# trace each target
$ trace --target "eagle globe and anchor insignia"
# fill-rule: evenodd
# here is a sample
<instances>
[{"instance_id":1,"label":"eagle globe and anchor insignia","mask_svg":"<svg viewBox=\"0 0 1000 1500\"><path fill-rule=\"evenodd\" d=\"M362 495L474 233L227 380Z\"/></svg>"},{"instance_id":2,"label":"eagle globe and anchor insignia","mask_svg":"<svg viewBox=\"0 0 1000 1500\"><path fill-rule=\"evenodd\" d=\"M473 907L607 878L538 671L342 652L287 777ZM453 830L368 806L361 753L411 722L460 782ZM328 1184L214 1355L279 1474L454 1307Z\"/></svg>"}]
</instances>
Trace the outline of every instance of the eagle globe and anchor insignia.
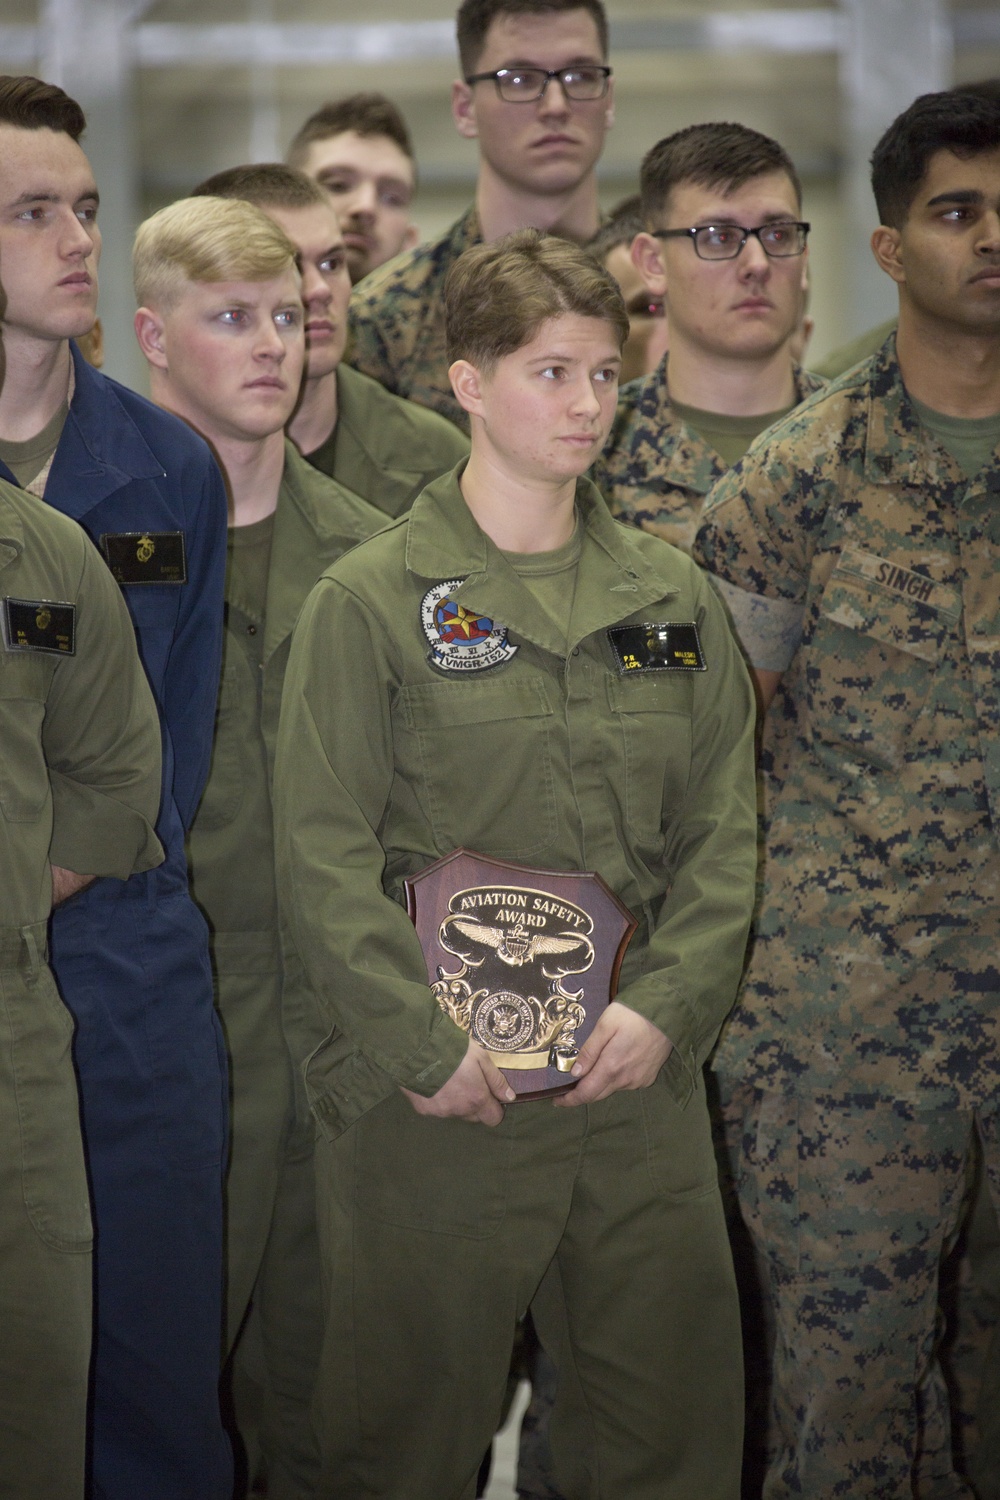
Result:
<instances>
[{"instance_id":1,"label":"eagle globe and anchor insignia","mask_svg":"<svg viewBox=\"0 0 1000 1500\"><path fill-rule=\"evenodd\" d=\"M615 993L624 950L637 924L629 911L595 873L557 872L519 866L458 849L405 882L408 910L421 940L431 991L441 1008L488 1053L506 1075L519 1098L540 1098L562 1093L574 1085L567 1077L584 1041Z\"/></svg>"}]
</instances>

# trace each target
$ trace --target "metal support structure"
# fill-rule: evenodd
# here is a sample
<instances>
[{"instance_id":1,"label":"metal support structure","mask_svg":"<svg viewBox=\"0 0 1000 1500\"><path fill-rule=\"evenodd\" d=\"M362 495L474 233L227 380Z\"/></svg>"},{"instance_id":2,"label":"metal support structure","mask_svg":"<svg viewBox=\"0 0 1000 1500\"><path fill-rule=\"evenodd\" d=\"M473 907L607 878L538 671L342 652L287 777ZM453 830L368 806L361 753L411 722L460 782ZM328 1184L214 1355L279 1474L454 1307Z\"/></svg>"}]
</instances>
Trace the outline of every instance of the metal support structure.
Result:
<instances>
[{"instance_id":1,"label":"metal support structure","mask_svg":"<svg viewBox=\"0 0 1000 1500\"><path fill-rule=\"evenodd\" d=\"M846 288L843 341L889 319L897 309L895 285L876 267L868 241L879 220L871 193L869 160L874 146L891 121L919 95L951 86L954 48L950 14L944 0L840 0L845 23L840 63L843 163L841 179L845 224Z\"/></svg>"},{"instance_id":2,"label":"metal support structure","mask_svg":"<svg viewBox=\"0 0 1000 1500\"><path fill-rule=\"evenodd\" d=\"M132 287L131 245L139 214L135 149L136 134L133 103L133 24L139 9L134 0L41 0L39 34L39 70L44 78L61 86L82 104L88 123L83 143L91 162L101 196L100 221L103 243L100 271L100 314L105 342L105 367L108 373L135 389L146 389L146 366L135 340L132 325L135 304Z\"/></svg>"}]
</instances>

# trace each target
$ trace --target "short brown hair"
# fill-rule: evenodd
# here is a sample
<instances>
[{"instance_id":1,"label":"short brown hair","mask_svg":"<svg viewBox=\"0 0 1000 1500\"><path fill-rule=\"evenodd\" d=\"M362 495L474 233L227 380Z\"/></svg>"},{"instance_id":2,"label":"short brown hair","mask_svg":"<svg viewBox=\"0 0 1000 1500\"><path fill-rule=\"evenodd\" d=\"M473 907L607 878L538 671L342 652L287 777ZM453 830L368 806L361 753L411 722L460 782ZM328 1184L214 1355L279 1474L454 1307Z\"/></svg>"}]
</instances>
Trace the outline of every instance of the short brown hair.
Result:
<instances>
[{"instance_id":1,"label":"short brown hair","mask_svg":"<svg viewBox=\"0 0 1000 1500\"><path fill-rule=\"evenodd\" d=\"M585 250L563 239L532 229L517 230L495 241L470 247L458 258L447 276L444 293L448 360L465 359L488 373L499 360L529 343L546 320L568 313L606 321L614 328L620 349L629 333L628 314L617 283Z\"/></svg>"},{"instance_id":2,"label":"short brown hair","mask_svg":"<svg viewBox=\"0 0 1000 1500\"><path fill-rule=\"evenodd\" d=\"M777 141L757 131L736 123L707 123L687 127L659 141L646 155L641 165L640 180L642 210L647 228L652 229L665 211L672 188L684 181L729 193L759 176L777 172L785 173L793 187L797 202L801 204L801 184L791 158Z\"/></svg>"},{"instance_id":3,"label":"short brown hair","mask_svg":"<svg viewBox=\"0 0 1000 1500\"><path fill-rule=\"evenodd\" d=\"M248 201L203 196L182 199L157 212L138 227L133 250L133 268L136 297L140 305L154 305L163 310L172 306L188 282L267 281L296 266L296 248L273 219Z\"/></svg>"},{"instance_id":4,"label":"short brown hair","mask_svg":"<svg viewBox=\"0 0 1000 1500\"><path fill-rule=\"evenodd\" d=\"M352 131L363 137L377 135L385 136L395 143L406 156L413 161L414 155L410 134L402 114L387 96L377 92L359 92L339 100L325 103L307 119L293 139L285 156L289 166L300 167L308 155L308 149L314 142Z\"/></svg>"},{"instance_id":5,"label":"short brown hair","mask_svg":"<svg viewBox=\"0 0 1000 1500\"><path fill-rule=\"evenodd\" d=\"M582 9L593 19L598 33L601 55L607 57L609 42L607 15L601 0L462 0L457 16L457 42L463 74L467 77L475 70L485 45L490 26L497 17L511 15L541 15L562 13Z\"/></svg>"},{"instance_id":6,"label":"short brown hair","mask_svg":"<svg viewBox=\"0 0 1000 1500\"><path fill-rule=\"evenodd\" d=\"M607 17L602 0L462 0L457 15L457 43L463 74L467 77L475 70L485 45L489 29L497 16L538 15L555 14L578 10L585 11L594 21L598 35L601 55L606 58L609 47L609 38Z\"/></svg>"},{"instance_id":7,"label":"short brown hair","mask_svg":"<svg viewBox=\"0 0 1000 1500\"><path fill-rule=\"evenodd\" d=\"M66 134L74 141L78 142L86 127L85 115L80 105L60 88L29 75L2 75L0 79L0 123L23 129L37 129L46 128Z\"/></svg>"},{"instance_id":8,"label":"short brown hair","mask_svg":"<svg viewBox=\"0 0 1000 1500\"><path fill-rule=\"evenodd\" d=\"M329 207L329 198L311 177L282 163L255 163L226 169L210 176L192 190L190 197L209 196L247 201L261 208L294 210L319 205Z\"/></svg>"},{"instance_id":9,"label":"short brown hair","mask_svg":"<svg viewBox=\"0 0 1000 1500\"><path fill-rule=\"evenodd\" d=\"M632 195L621 201L610 210L608 218L584 247L593 258L603 263L613 250L621 246L630 247L634 239L644 228L639 195Z\"/></svg>"}]
</instances>

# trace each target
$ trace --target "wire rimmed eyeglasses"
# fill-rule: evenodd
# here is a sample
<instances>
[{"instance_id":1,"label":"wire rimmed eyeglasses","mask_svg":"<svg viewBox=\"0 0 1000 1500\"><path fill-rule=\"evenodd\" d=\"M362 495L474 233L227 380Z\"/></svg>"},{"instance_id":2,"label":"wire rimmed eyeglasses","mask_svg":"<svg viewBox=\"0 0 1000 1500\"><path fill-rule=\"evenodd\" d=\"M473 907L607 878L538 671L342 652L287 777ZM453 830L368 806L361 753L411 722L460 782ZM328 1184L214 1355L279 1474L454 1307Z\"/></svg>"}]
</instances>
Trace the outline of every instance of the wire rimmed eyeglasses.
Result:
<instances>
[{"instance_id":1,"label":"wire rimmed eyeglasses","mask_svg":"<svg viewBox=\"0 0 1000 1500\"><path fill-rule=\"evenodd\" d=\"M665 239L676 237L688 237L700 259L715 261L735 259L739 256L750 237L756 237L769 258L787 258L801 255L805 250L811 223L799 221L774 221L758 227L752 228L732 224L695 226L689 228L651 231L654 238Z\"/></svg>"},{"instance_id":2,"label":"wire rimmed eyeglasses","mask_svg":"<svg viewBox=\"0 0 1000 1500\"><path fill-rule=\"evenodd\" d=\"M557 80L568 99L580 102L598 100L606 95L613 68L605 65L577 65L556 70L529 67L521 68L504 68L465 77L465 83L471 85L479 82L494 81L499 97L506 102L535 102L543 97L550 81Z\"/></svg>"}]
</instances>

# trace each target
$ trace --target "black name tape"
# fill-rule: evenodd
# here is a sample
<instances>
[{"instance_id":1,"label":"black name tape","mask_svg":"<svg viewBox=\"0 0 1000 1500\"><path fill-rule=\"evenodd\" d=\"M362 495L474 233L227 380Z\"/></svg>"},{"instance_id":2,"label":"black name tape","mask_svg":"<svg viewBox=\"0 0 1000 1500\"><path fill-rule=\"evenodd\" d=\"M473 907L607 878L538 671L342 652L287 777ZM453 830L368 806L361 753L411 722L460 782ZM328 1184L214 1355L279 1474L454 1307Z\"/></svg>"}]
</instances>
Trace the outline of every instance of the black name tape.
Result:
<instances>
[{"instance_id":1,"label":"black name tape","mask_svg":"<svg viewBox=\"0 0 1000 1500\"><path fill-rule=\"evenodd\" d=\"M184 532L128 532L101 534L100 545L108 565L118 584L184 584L187 580Z\"/></svg>"},{"instance_id":2,"label":"black name tape","mask_svg":"<svg viewBox=\"0 0 1000 1500\"><path fill-rule=\"evenodd\" d=\"M75 656L76 605L72 603L4 597L2 601L2 619L4 643L8 651L40 652L60 656Z\"/></svg>"},{"instance_id":3,"label":"black name tape","mask_svg":"<svg viewBox=\"0 0 1000 1500\"><path fill-rule=\"evenodd\" d=\"M622 676L639 671L699 672L707 670L696 624L671 622L620 626L609 629L607 633Z\"/></svg>"}]
</instances>

